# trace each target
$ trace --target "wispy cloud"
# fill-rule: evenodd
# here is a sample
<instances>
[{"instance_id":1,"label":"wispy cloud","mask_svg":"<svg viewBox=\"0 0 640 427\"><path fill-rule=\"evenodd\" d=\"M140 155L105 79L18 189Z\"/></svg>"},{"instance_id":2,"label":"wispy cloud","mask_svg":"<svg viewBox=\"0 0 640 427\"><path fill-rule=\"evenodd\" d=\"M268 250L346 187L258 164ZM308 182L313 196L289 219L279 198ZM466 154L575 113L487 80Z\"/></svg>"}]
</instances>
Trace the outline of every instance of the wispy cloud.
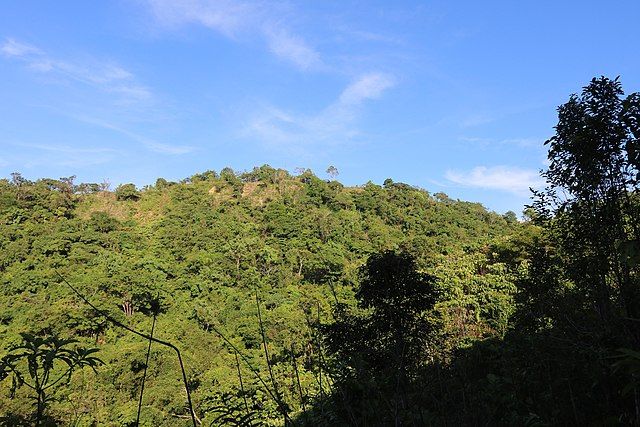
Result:
<instances>
[{"instance_id":1,"label":"wispy cloud","mask_svg":"<svg viewBox=\"0 0 640 427\"><path fill-rule=\"evenodd\" d=\"M387 44L398 45L403 44L403 40L397 37L370 31L366 31L354 29L344 26L339 29L347 36L347 37L369 42L370 41L383 43Z\"/></svg>"},{"instance_id":2,"label":"wispy cloud","mask_svg":"<svg viewBox=\"0 0 640 427\"><path fill-rule=\"evenodd\" d=\"M50 145L40 144L18 143L14 144L15 145L23 147L36 149L38 150L51 152L65 154L91 154L118 153L119 151L115 149L106 147L84 147L80 148L67 145Z\"/></svg>"},{"instance_id":3,"label":"wispy cloud","mask_svg":"<svg viewBox=\"0 0 640 427\"><path fill-rule=\"evenodd\" d=\"M498 190L508 192L520 196L526 196L529 192L529 188L536 188L541 186L543 182L537 171L506 166L496 166L492 167L478 166L469 171L458 171L450 170L446 172L445 176L447 180L453 183L464 186L493 190Z\"/></svg>"},{"instance_id":4,"label":"wispy cloud","mask_svg":"<svg viewBox=\"0 0 640 427\"><path fill-rule=\"evenodd\" d=\"M458 138L459 141L483 148L501 146L506 146L524 148L543 148L544 138L525 137L519 138L509 138L501 139L478 137L470 137L465 136Z\"/></svg>"},{"instance_id":5,"label":"wispy cloud","mask_svg":"<svg viewBox=\"0 0 640 427\"><path fill-rule=\"evenodd\" d=\"M462 119L459 124L461 127L466 128L475 127L494 122L499 118L497 116L484 113L477 113L468 116Z\"/></svg>"},{"instance_id":6,"label":"wispy cloud","mask_svg":"<svg viewBox=\"0 0 640 427\"><path fill-rule=\"evenodd\" d=\"M338 144L352 139L360 133L357 126L357 122L362 105L366 101L378 98L388 89L395 85L395 79L390 75L382 73L369 73L361 76L346 87L334 102L315 115L302 115L288 112L275 107L270 107L261 111L248 122L243 135L253 137L268 144L283 146L290 149L319 143Z\"/></svg>"},{"instance_id":7,"label":"wispy cloud","mask_svg":"<svg viewBox=\"0 0 640 427\"><path fill-rule=\"evenodd\" d=\"M41 53L40 50L33 46L28 44L19 42L11 38L7 38L0 49L3 55L11 57L23 57L29 55L37 55Z\"/></svg>"},{"instance_id":8,"label":"wispy cloud","mask_svg":"<svg viewBox=\"0 0 640 427\"><path fill-rule=\"evenodd\" d=\"M82 116L69 116L84 123L92 125L115 132L143 145L150 150L159 153L177 155L190 153L196 149L191 146L179 145L163 143L157 141L109 122L93 118Z\"/></svg>"},{"instance_id":9,"label":"wispy cloud","mask_svg":"<svg viewBox=\"0 0 640 427\"><path fill-rule=\"evenodd\" d=\"M92 90L110 94L109 98L112 105L112 110L104 106L100 109L108 116L121 116L121 114L113 114L114 111L122 112L122 106L132 107L123 109L131 116L135 116L144 122L150 120L149 107L153 105L153 95L148 88L138 83L136 77L129 71L113 61L101 61L91 58L80 60L63 60L49 54L39 47L8 38L0 46L0 53L7 58L22 62L26 67L39 73L55 77L55 81L77 82ZM136 132L130 131L127 127L116 123L122 120L97 119L63 111L56 108L56 112L84 123L110 130L138 143L154 152L172 155L186 154L193 151L194 147L160 142ZM60 155L67 154L69 165L84 164L87 160L80 157L84 154L114 154L110 149L91 149L85 152L80 149L66 146L34 145L29 147L44 151L54 152ZM71 107L72 111L78 107Z\"/></svg>"},{"instance_id":10,"label":"wispy cloud","mask_svg":"<svg viewBox=\"0 0 640 427\"><path fill-rule=\"evenodd\" d=\"M249 3L230 0L186 0L182 1L168 0L146 0L153 14L160 24L169 27L177 27L187 24L199 23L228 37L235 37L239 31L246 29L258 12L255 6Z\"/></svg>"},{"instance_id":11,"label":"wispy cloud","mask_svg":"<svg viewBox=\"0 0 640 427\"><path fill-rule=\"evenodd\" d=\"M345 105L357 105L366 100L379 98L385 90L395 85L395 79L390 75L382 73L371 73L362 76L344 89L339 99L339 103Z\"/></svg>"},{"instance_id":12,"label":"wispy cloud","mask_svg":"<svg viewBox=\"0 0 640 427\"><path fill-rule=\"evenodd\" d=\"M195 24L204 26L226 37L236 40L243 36L257 36L262 39L271 53L301 69L321 68L323 63L319 52L291 28L283 23L282 10L274 3L270 4L259 2L223 0L186 0L182 1L168 0L146 0L158 23L169 28Z\"/></svg>"},{"instance_id":13,"label":"wispy cloud","mask_svg":"<svg viewBox=\"0 0 640 427\"><path fill-rule=\"evenodd\" d=\"M93 59L85 61L63 60L50 55L37 47L8 37L0 47L0 51L5 57L23 62L29 68L40 73L54 75L61 78L75 81L98 88L103 91L117 94L120 102L138 102L150 100L152 96L151 91L146 87L136 82L135 76L117 64L110 61L98 61Z\"/></svg>"},{"instance_id":14,"label":"wispy cloud","mask_svg":"<svg viewBox=\"0 0 640 427\"><path fill-rule=\"evenodd\" d=\"M288 31L281 29L267 28L264 32L267 38L269 50L277 56L292 63L302 69L318 68L322 66L322 62L319 53L308 45L301 37L292 35Z\"/></svg>"},{"instance_id":15,"label":"wispy cloud","mask_svg":"<svg viewBox=\"0 0 640 427\"><path fill-rule=\"evenodd\" d=\"M26 168L55 165L66 167L79 168L103 164L110 162L122 154L121 151L107 147L78 147L70 145L52 144L41 144L9 142L10 145L18 146L27 151L28 154L22 163ZM8 163L3 165L0 161L0 166L8 166Z\"/></svg>"}]
</instances>

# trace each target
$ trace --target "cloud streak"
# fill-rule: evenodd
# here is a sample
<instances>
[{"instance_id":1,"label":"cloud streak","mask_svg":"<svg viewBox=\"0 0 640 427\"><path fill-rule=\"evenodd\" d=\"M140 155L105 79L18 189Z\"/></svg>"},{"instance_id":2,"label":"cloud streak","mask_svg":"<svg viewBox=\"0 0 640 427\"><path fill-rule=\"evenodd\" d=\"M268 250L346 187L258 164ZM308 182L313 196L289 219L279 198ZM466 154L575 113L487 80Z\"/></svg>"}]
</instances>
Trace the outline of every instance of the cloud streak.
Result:
<instances>
[{"instance_id":1,"label":"cloud streak","mask_svg":"<svg viewBox=\"0 0 640 427\"><path fill-rule=\"evenodd\" d=\"M301 69L309 69L322 67L322 61L318 52L312 48L300 37L289 34L286 30L269 28L263 31L267 39L269 50L278 57L290 62Z\"/></svg>"},{"instance_id":2,"label":"cloud streak","mask_svg":"<svg viewBox=\"0 0 640 427\"><path fill-rule=\"evenodd\" d=\"M118 150L106 147L86 148L79 148L73 147L66 145L56 145L34 144L21 143L17 144L13 144L23 147L36 149L38 150L64 154L101 154L110 153L115 154L120 152Z\"/></svg>"},{"instance_id":3,"label":"cloud streak","mask_svg":"<svg viewBox=\"0 0 640 427\"><path fill-rule=\"evenodd\" d=\"M40 50L33 46L28 44L19 42L14 39L8 38L0 48L0 51L3 55L11 57L23 57L29 55L37 55L41 54Z\"/></svg>"},{"instance_id":4,"label":"cloud streak","mask_svg":"<svg viewBox=\"0 0 640 427\"><path fill-rule=\"evenodd\" d=\"M528 196L530 188L537 188L544 184L537 171L506 166L497 166L491 167L479 166L467 171L458 171L450 170L446 172L445 176L448 181L462 186L492 190L498 190L514 194L520 196Z\"/></svg>"},{"instance_id":5,"label":"cloud streak","mask_svg":"<svg viewBox=\"0 0 640 427\"><path fill-rule=\"evenodd\" d=\"M116 63L91 60L85 62L62 60L54 57L37 47L8 37L0 46L0 54L6 58L22 62L27 67L39 73L51 75L66 81L78 82L91 88L107 93L115 95L115 103L120 110L123 105L149 107L149 102L154 98L150 90L137 82L133 74ZM175 155L185 154L194 151L194 147L183 145L178 145L163 143L129 130L108 120L93 119L74 114L61 113L78 121L115 132L142 145L151 151L162 154ZM83 161L78 157L84 154L112 154L116 152L106 148L84 152L80 149L63 146L38 145L30 147L60 155L65 154L74 157L73 164L78 164ZM127 110L130 114L139 113L137 109Z\"/></svg>"},{"instance_id":6,"label":"cloud streak","mask_svg":"<svg viewBox=\"0 0 640 427\"><path fill-rule=\"evenodd\" d=\"M237 40L241 37L254 36L261 38L270 52L277 57L303 70L323 68L323 62L318 51L314 48L302 37L293 33L292 29L282 23L282 11L278 10L272 3L268 8L265 3L244 1L216 0L147 0L150 9L159 24L169 28L175 28L186 25L201 25L214 31L232 40Z\"/></svg>"},{"instance_id":7,"label":"cloud streak","mask_svg":"<svg viewBox=\"0 0 640 427\"><path fill-rule=\"evenodd\" d=\"M18 143L14 143L10 142L9 144L29 150L24 162L24 166L29 168L47 165L47 166L54 165L66 167L80 168L104 164L110 162L123 153L121 151L107 147L77 147L68 145L46 144ZM0 166L8 166L8 163L3 165L0 161Z\"/></svg>"},{"instance_id":8,"label":"cloud streak","mask_svg":"<svg viewBox=\"0 0 640 427\"><path fill-rule=\"evenodd\" d=\"M390 75L382 73L370 73L362 76L358 79L347 86L341 94L338 102L343 105L358 105L365 101L379 98L385 90L389 89L395 85L395 79Z\"/></svg>"},{"instance_id":9,"label":"cloud streak","mask_svg":"<svg viewBox=\"0 0 640 427\"><path fill-rule=\"evenodd\" d=\"M366 101L379 98L387 90L396 84L395 79L390 75L382 73L369 73L361 76L346 87L334 102L315 115L301 115L287 112L275 107L270 107L258 113L254 118L250 120L244 131L244 136L253 137L265 143L290 149L322 143L327 144L338 144L351 140L360 133L357 127L357 122L363 105Z\"/></svg>"},{"instance_id":10,"label":"cloud streak","mask_svg":"<svg viewBox=\"0 0 640 427\"><path fill-rule=\"evenodd\" d=\"M545 138L535 138L531 137L521 138L512 138L498 139L478 137L468 137L465 136L458 138L461 142L470 144L476 147L486 148L491 147L517 147L522 148L543 149Z\"/></svg>"},{"instance_id":11,"label":"cloud streak","mask_svg":"<svg viewBox=\"0 0 640 427\"><path fill-rule=\"evenodd\" d=\"M68 79L98 88L103 91L116 94L120 97L120 100L129 103L147 101L152 98L151 90L137 83L134 75L120 66L111 62L88 61L91 63L81 63L77 61L68 61L53 57L37 47L8 37L0 47L0 52L7 58L20 61L25 64L28 68L40 73L55 75L64 79Z\"/></svg>"},{"instance_id":12,"label":"cloud streak","mask_svg":"<svg viewBox=\"0 0 640 427\"><path fill-rule=\"evenodd\" d=\"M162 143L126 129L112 123L88 117L72 116L75 119L84 123L92 125L115 132L141 144L151 151L163 154L179 155L192 152L196 149L191 146L167 144L168 143Z\"/></svg>"}]
</instances>

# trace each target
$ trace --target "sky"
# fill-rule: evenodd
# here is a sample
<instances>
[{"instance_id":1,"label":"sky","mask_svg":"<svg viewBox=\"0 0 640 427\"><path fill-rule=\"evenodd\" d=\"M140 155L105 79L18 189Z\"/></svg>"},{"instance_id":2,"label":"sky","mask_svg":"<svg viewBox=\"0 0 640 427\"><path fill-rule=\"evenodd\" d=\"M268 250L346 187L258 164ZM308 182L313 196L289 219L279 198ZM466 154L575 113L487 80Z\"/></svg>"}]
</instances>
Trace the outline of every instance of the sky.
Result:
<instances>
[{"instance_id":1,"label":"sky","mask_svg":"<svg viewBox=\"0 0 640 427\"><path fill-rule=\"evenodd\" d=\"M640 91L639 1L400 1L308 1L164 0L58 1L4 0L0 8L0 179L18 171L28 179L77 176L76 182L153 184L158 177L176 181L200 172L230 167L239 172L265 164L284 169L309 168L324 179L327 166L334 165L345 185L381 184L387 177L457 199L479 202L491 210L520 212L530 200L529 188L543 185L538 173L547 165L544 141L553 135L557 107L597 76L620 77L626 93Z\"/></svg>"}]
</instances>

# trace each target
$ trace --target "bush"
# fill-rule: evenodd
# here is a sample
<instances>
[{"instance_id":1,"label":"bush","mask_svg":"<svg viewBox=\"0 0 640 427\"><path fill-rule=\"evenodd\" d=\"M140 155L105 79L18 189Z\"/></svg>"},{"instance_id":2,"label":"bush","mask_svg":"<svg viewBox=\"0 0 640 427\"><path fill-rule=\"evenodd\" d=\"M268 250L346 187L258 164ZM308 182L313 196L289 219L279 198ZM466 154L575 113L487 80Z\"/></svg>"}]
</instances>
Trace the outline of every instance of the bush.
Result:
<instances>
[{"instance_id":1,"label":"bush","mask_svg":"<svg viewBox=\"0 0 640 427\"><path fill-rule=\"evenodd\" d=\"M135 185L131 183L126 184L122 184L117 187L115 192L117 200L132 200L137 201L140 197L140 193L137 189Z\"/></svg>"}]
</instances>

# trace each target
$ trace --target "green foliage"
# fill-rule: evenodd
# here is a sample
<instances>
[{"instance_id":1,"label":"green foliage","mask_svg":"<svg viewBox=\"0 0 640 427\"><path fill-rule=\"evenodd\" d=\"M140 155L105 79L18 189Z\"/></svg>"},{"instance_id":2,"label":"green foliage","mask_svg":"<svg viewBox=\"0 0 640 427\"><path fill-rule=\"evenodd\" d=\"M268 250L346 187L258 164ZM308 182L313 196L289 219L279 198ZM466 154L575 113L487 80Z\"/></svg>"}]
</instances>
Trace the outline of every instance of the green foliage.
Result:
<instances>
[{"instance_id":1,"label":"green foliage","mask_svg":"<svg viewBox=\"0 0 640 427\"><path fill-rule=\"evenodd\" d=\"M437 284L439 298L431 311L443 320L442 337L434 352L424 351L421 355L422 367L406 365L406 376L417 379L418 391L407 381L400 392L387 384L396 384L393 374L385 370L398 359L375 343L386 335L382 329L370 335L366 321L372 318L371 309L356 313L337 305L336 322L326 327L332 359L328 367L338 367L333 393L315 406L309 418L300 418L309 424L462 425L638 425L640 408L638 375L640 371L640 275L638 259L639 178L638 159L639 112L638 93L624 97L620 83L603 77L595 80L558 109L557 134L548 141L550 166L543 174L548 188L537 193L533 207L525 210L526 223L518 224L513 212L502 217L515 231L498 237L480 250L450 248L436 259L432 270L440 279ZM394 220L394 211L373 201L381 189L370 183L355 203L362 212L375 212L388 221ZM375 273L381 280L396 270L388 264ZM425 324L418 334L424 340L434 329ZM455 203L444 194L436 194L435 199L444 204ZM380 317L393 326L396 313ZM388 191L397 185L387 179L384 188ZM378 357L374 369L369 369L371 357ZM403 289L402 280L394 278L398 290ZM407 248L416 251L415 243Z\"/></svg>"},{"instance_id":2,"label":"green foliage","mask_svg":"<svg viewBox=\"0 0 640 427\"><path fill-rule=\"evenodd\" d=\"M410 255L385 252L370 257L360 271L361 281L356 291L357 309L338 304L334 310L335 322L322 328L329 354L334 364L333 381L333 393L329 401L337 415L345 420L360 422L371 417L379 424L392 424L410 420L415 410L415 395L419 393L420 386L415 373L437 353L436 346L441 325L433 310L438 297L435 285L435 277L418 271L415 261Z\"/></svg>"},{"instance_id":3,"label":"green foliage","mask_svg":"<svg viewBox=\"0 0 640 427\"><path fill-rule=\"evenodd\" d=\"M135 185L130 183L126 184L122 184L117 187L115 192L117 200L132 200L134 201L140 199L140 194Z\"/></svg>"},{"instance_id":4,"label":"green foliage","mask_svg":"<svg viewBox=\"0 0 640 427\"><path fill-rule=\"evenodd\" d=\"M0 184L0 348L11 348L21 341L20 332L43 336L74 336L83 347L97 346L105 365L93 379L79 372L55 392L60 399L50 402L49 414L63 424L127 426L135 421L137 401L144 370L147 343L114 327L88 307L59 280L57 270L98 307L125 324L145 332L151 327L152 303L158 297L162 305L156 326L157 336L177 344L182 352L197 416L207 425L219 416L250 420L256 424L281 425L284 417L247 362L264 378L269 378L253 295L257 288L262 302L263 325L274 378L291 418L298 418L330 393L330 368L317 339L318 306L322 323L330 322L336 302L358 312L356 294L361 278L358 272L370 255L389 250L402 250L412 255L420 272L441 278L437 287L443 296L434 309L434 318L451 319L448 309L472 297L479 308L491 300L494 308L478 311L458 325L459 339L446 347L448 352L474 338L473 328L483 329L483 338L508 327L501 313L509 313L510 288L500 285L485 293L483 284L512 280L485 249L526 226L512 223L474 203L437 200L425 191L400 183L346 187L336 181L327 182L306 171L298 177L265 165L246 173L206 171L176 184L160 179L152 186L124 193L137 197L122 196L122 187L114 193L78 183L70 193L68 182L50 180L28 181L18 175ZM154 344L150 354L140 425L176 426L190 423L176 355ZM11 400L7 381L0 383L0 406L26 418L31 413L28 395L18 390ZM247 357L240 362L243 392L233 352L216 331L220 332ZM471 265L496 263L494 281ZM446 278L468 268L455 282ZM299 387L292 362L293 344Z\"/></svg>"},{"instance_id":5,"label":"green foliage","mask_svg":"<svg viewBox=\"0 0 640 427\"><path fill-rule=\"evenodd\" d=\"M638 172L634 148L639 131L637 117L637 93L625 98L619 81L601 78L592 80L579 96L575 95L559 108L556 135L548 141L550 166L543 174L547 181L547 189L536 194L533 208L526 211L525 217L537 225L524 224L515 233L495 240L490 247L489 259L495 267L503 265L518 289L512 293L514 305L506 304L512 311L510 328L502 335L457 347L447 362L432 364L427 371L439 379L426 392L439 389L438 401L426 400L429 408L444 408L436 411L439 423L503 425L574 425L595 424L634 425L638 423L639 404L637 376L640 327L638 308L640 303L638 265L635 261L638 236ZM482 294L492 287L484 284ZM455 302L464 298L449 298Z\"/></svg>"},{"instance_id":6,"label":"green foliage","mask_svg":"<svg viewBox=\"0 0 640 427\"><path fill-rule=\"evenodd\" d=\"M21 344L9 350L9 352L0 359L0 382L10 376L11 380L11 395L14 396L17 389L23 386L28 387L35 396L31 396L36 409L32 419L35 425L38 426L51 423L53 419L46 416L45 412L56 388L70 381L74 371L90 366L95 372L97 366L104 362L92 354L100 351L96 348L89 349L83 348L68 349L69 345L78 342L72 339L61 339L54 336L48 337L39 337L23 332ZM65 366L61 370L59 365Z\"/></svg>"},{"instance_id":7,"label":"green foliage","mask_svg":"<svg viewBox=\"0 0 640 427\"><path fill-rule=\"evenodd\" d=\"M434 194L390 179L353 188L318 178L308 168L295 177L266 165L239 174L228 168L196 174L176 184L162 179L139 191L129 183L110 193L106 185L74 184L74 177L29 181L17 173L0 182L0 346L4 348L2 370L0 393L5 425L28 425L39 419L66 425L133 426L137 415L136 401L146 372L141 425L178 426L190 423L179 366L172 351L154 344L146 361L147 342L123 332L84 304L58 277L60 272L100 309L121 324L145 331L157 314L156 336L179 344L196 416L206 425L638 425L640 409L640 246L639 149L640 94L624 95L618 79L597 78L558 109L556 133L549 141L549 169L542 174L548 183L519 220L513 211L499 216L478 204L454 200L443 193ZM55 336L71 336L85 347L98 347L105 365L89 378L80 367L98 365L92 350L68 350L73 341L57 340ZM334 179L338 171L329 167L327 173ZM36 416L30 406L36 394Z\"/></svg>"}]
</instances>

